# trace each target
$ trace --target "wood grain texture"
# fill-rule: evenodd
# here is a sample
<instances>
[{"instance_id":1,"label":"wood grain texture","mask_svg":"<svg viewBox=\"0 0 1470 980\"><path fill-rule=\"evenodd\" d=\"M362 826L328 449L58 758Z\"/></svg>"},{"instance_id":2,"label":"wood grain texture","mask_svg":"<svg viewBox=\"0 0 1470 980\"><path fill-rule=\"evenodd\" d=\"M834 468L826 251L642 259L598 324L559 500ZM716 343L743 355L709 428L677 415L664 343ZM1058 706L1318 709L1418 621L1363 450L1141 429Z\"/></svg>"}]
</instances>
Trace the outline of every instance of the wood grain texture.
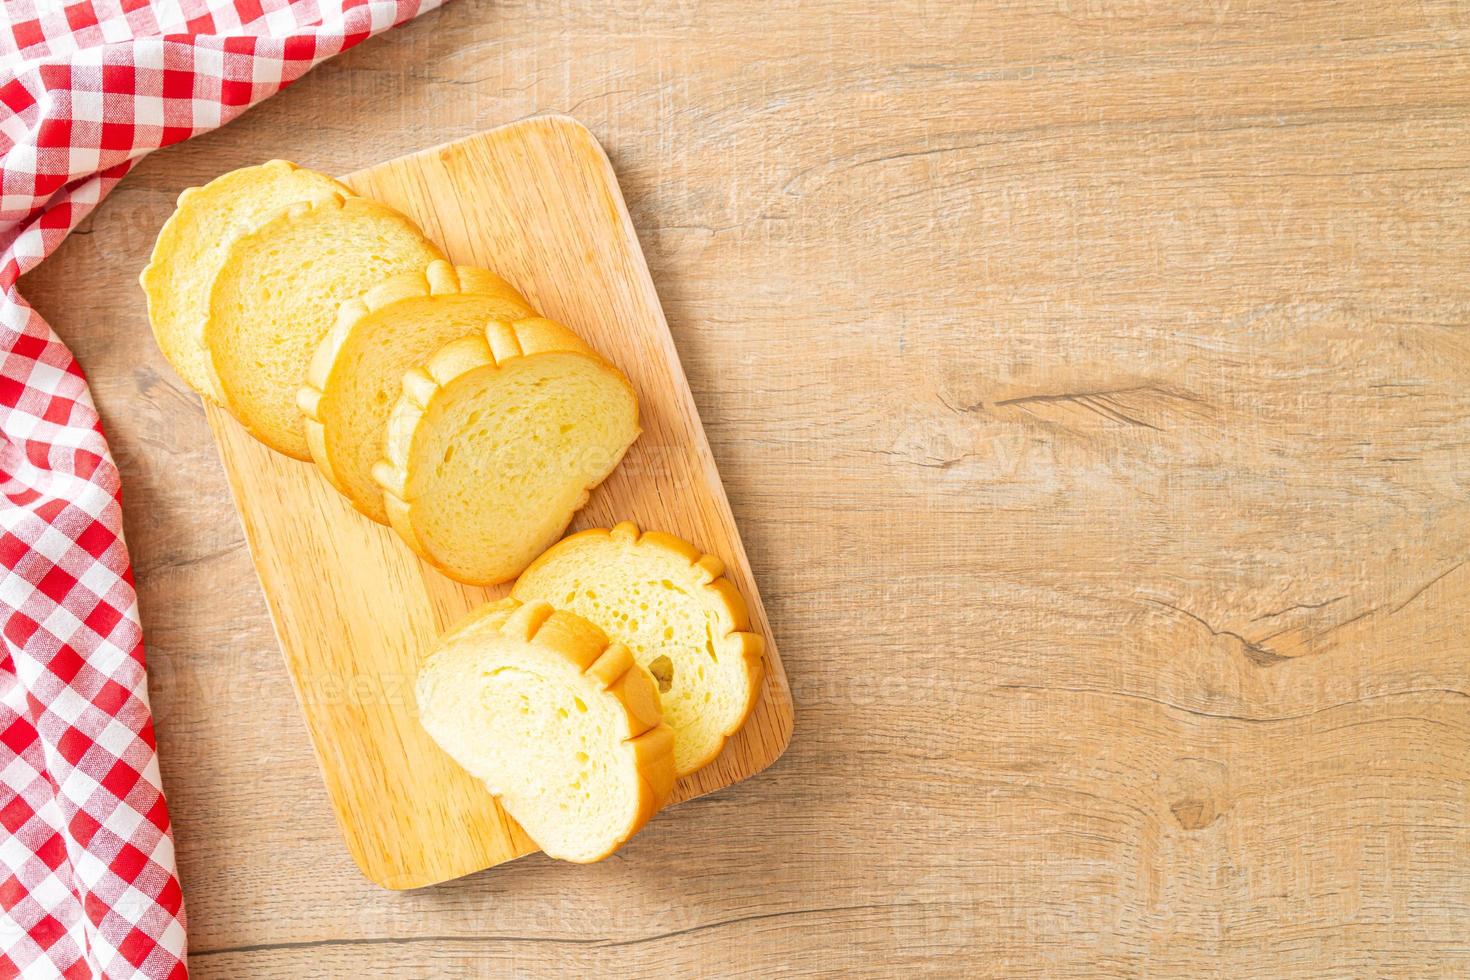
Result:
<instances>
[{"instance_id":1,"label":"wood grain texture","mask_svg":"<svg viewBox=\"0 0 1470 980\"><path fill-rule=\"evenodd\" d=\"M728 577L748 600L753 630L766 637L766 673L759 704L716 761L677 783L671 806L742 780L774 763L791 739L792 705L784 671L685 377L610 164L592 134L570 117L545 115L362 170L346 179L355 191L392 206L415 221L454 263L492 269L511 281L539 312L568 326L625 371L638 394L642 435L576 518L571 530L632 520L643 528L669 531L724 559ZM535 850L534 844L473 778L436 747L418 723L413 687L417 669L439 635L476 606L509 593L510 584L490 589L462 586L417 559L392 532L357 513L311 466L269 451L220 408L205 408L335 812L350 853L369 880L392 889L416 888L479 871Z\"/></svg>"},{"instance_id":2,"label":"wood grain texture","mask_svg":"<svg viewBox=\"0 0 1470 980\"><path fill-rule=\"evenodd\" d=\"M1470 19L1459 2L1049 0L969 3L455 2L335 60L221 131L150 157L23 287L87 367L122 468L166 782L177 829L197 972L201 977L674 975L1461 976L1470 971L1470 566L1470 212ZM758 778L665 812L615 859L591 869L561 867L538 856L418 893L386 894L363 881L342 850L203 418L155 351L133 280L180 188L273 154L338 174L546 110L575 113L610 150L780 645L800 720L786 755Z\"/></svg>"}]
</instances>

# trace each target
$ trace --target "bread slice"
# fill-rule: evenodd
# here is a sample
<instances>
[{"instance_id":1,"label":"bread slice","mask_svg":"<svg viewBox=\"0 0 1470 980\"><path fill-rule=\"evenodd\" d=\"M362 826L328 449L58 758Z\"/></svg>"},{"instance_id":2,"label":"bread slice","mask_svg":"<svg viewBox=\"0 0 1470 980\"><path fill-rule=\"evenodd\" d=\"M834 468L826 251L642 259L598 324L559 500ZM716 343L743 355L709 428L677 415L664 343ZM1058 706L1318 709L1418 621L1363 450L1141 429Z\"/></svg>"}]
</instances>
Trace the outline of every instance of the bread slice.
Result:
<instances>
[{"instance_id":1,"label":"bread slice","mask_svg":"<svg viewBox=\"0 0 1470 980\"><path fill-rule=\"evenodd\" d=\"M417 554L452 578L471 584L496 584L513 578L559 537L595 486L610 473L639 434L637 401L626 377L565 328L544 318L493 323L483 332L453 341L403 378L403 392L389 419L385 459L374 467L391 525Z\"/></svg>"},{"instance_id":2,"label":"bread slice","mask_svg":"<svg viewBox=\"0 0 1470 980\"><path fill-rule=\"evenodd\" d=\"M151 258L139 279L146 296L150 322L160 349L184 382L201 395L217 400L200 340L208 309L210 287L232 241L287 205L333 192L350 194L346 187L330 177L282 160L275 160L229 172L200 187L186 189L178 198L177 209L160 230Z\"/></svg>"},{"instance_id":3,"label":"bread slice","mask_svg":"<svg viewBox=\"0 0 1470 980\"><path fill-rule=\"evenodd\" d=\"M659 532L641 533L633 523L623 522L610 529L587 530L568 537L540 556L516 581L511 595L525 602L544 600L589 619L616 641L631 647L636 658L659 682L666 719L675 731L677 775L686 776L712 761L748 717L757 700L763 672L764 638L750 630L746 604L731 582L723 577L724 564L680 538Z\"/></svg>"},{"instance_id":4,"label":"bread slice","mask_svg":"<svg viewBox=\"0 0 1470 980\"><path fill-rule=\"evenodd\" d=\"M447 342L483 330L491 320L518 320L535 315L525 300L510 284L490 271L435 261L423 269L394 277L340 307L334 327L318 347L308 369L307 384L298 394L298 404L305 417L305 433L311 455L325 476L363 513L379 523L388 523L381 490L372 477L372 466L383 457L385 432L389 414L401 393L404 372L423 362Z\"/></svg>"},{"instance_id":5,"label":"bread slice","mask_svg":"<svg viewBox=\"0 0 1470 980\"><path fill-rule=\"evenodd\" d=\"M232 243L214 280L203 337L210 373L226 407L254 436L275 450L298 459L310 459L303 423L296 401L311 356L331 326L341 305L394 275L421 269L443 255L408 219L385 205L363 198L333 193L291 205Z\"/></svg>"},{"instance_id":6,"label":"bread slice","mask_svg":"<svg viewBox=\"0 0 1470 980\"><path fill-rule=\"evenodd\" d=\"M655 684L623 645L609 643L604 633L583 619L540 602L524 604L508 598L481 608L447 634L419 672L416 689L421 723L433 739L462 767L479 779L548 856L587 863L605 858L636 832L669 800L674 780L672 730L663 722Z\"/></svg>"}]
</instances>

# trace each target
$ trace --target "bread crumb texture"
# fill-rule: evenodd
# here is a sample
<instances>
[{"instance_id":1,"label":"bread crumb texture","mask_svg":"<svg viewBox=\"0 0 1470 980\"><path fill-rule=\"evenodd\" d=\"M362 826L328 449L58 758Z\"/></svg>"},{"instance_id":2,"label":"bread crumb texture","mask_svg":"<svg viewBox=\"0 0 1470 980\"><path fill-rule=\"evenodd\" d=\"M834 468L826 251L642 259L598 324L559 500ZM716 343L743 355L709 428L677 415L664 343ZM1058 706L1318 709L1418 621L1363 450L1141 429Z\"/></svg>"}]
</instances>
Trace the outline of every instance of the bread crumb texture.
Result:
<instances>
[{"instance_id":1,"label":"bread crumb texture","mask_svg":"<svg viewBox=\"0 0 1470 980\"><path fill-rule=\"evenodd\" d=\"M601 630L584 619L541 602L524 603L509 597L481 608L446 634L420 671L416 690L421 722L433 739L459 764L483 783L542 850L552 857L579 862L599 861L625 842L668 800L674 780L673 733L663 719L655 683L622 644L610 643Z\"/></svg>"},{"instance_id":2,"label":"bread crumb texture","mask_svg":"<svg viewBox=\"0 0 1470 980\"><path fill-rule=\"evenodd\" d=\"M428 361L434 352L449 342L485 330L488 322L520 320L535 315L526 301L506 280L486 270L436 261L424 268L396 276L341 306L331 331L318 347L309 367L307 384L298 395L310 454L324 475L360 511L378 523L389 523L381 489L372 476L372 468L383 456L388 419L401 393L404 373Z\"/></svg>"},{"instance_id":3,"label":"bread crumb texture","mask_svg":"<svg viewBox=\"0 0 1470 980\"><path fill-rule=\"evenodd\" d=\"M146 296L150 323L160 349L182 380L195 391L213 400L221 400L209 372L202 337L208 313L211 286L233 242L291 204L333 193L350 194L348 188L328 176L279 159L231 171L200 187L186 189L178 199L177 208L161 229L149 262L139 279Z\"/></svg>"},{"instance_id":4,"label":"bread crumb texture","mask_svg":"<svg viewBox=\"0 0 1470 980\"><path fill-rule=\"evenodd\" d=\"M746 603L723 573L723 562L675 536L658 532L641 533L635 524L623 522L611 529L593 529L570 536L541 555L516 582L511 594L523 601L543 600L582 616L631 649L658 684L666 717L676 733L676 771L685 776L714 760L730 735L739 730L756 703L763 673L764 640L750 629Z\"/></svg>"},{"instance_id":5,"label":"bread crumb texture","mask_svg":"<svg viewBox=\"0 0 1470 980\"><path fill-rule=\"evenodd\" d=\"M311 458L296 395L306 380L307 365L344 304L395 274L422 269L443 255L409 220L390 208L366 199L333 193L293 205L232 243L213 282L203 340L212 377L226 407L255 437L277 451L301 460Z\"/></svg>"},{"instance_id":6,"label":"bread crumb texture","mask_svg":"<svg viewBox=\"0 0 1470 980\"><path fill-rule=\"evenodd\" d=\"M627 379L568 330L550 320L535 318L512 323L495 322L484 332L454 341L439 350L422 369L410 370L388 424L385 461L373 467L392 526L419 555L451 577L470 584L488 585L511 580L560 537L576 511L586 503L590 490L610 474L639 434L637 401Z\"/></svg>"}]
</instances>

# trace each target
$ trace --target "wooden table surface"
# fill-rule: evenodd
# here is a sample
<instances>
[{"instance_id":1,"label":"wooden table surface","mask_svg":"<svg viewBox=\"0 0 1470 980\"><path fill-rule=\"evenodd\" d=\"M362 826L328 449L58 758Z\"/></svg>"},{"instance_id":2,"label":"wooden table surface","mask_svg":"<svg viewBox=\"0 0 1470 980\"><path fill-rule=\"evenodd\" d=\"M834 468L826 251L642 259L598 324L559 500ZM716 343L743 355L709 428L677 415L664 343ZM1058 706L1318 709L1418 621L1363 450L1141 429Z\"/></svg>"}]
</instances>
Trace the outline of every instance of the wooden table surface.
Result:
<instances>
[{"instance_id":1,"label":"wooden table surface","mask_svg":"<svg viewBox=\"0 0 1470 980\"><path fill-rule=\"evenodd\" d=\"M122 469L166 787L172 804L198 977L659 974L1334 975L1463 976L1470 968L1470 13L1462 3L1071 0L995 3L460 1L339 58L221 131L150 157L22 288L82 359ZM779 638L797 705L796 737L783 759L758 778L663 815L612 861L585 868L531 858L421 893L387 894L361 880L338 837L200 408L154 350L135 278L180 189L274 155L338 173L546 110L575 113L603 140L618 170Z\"/></svg>"}]
</instances>

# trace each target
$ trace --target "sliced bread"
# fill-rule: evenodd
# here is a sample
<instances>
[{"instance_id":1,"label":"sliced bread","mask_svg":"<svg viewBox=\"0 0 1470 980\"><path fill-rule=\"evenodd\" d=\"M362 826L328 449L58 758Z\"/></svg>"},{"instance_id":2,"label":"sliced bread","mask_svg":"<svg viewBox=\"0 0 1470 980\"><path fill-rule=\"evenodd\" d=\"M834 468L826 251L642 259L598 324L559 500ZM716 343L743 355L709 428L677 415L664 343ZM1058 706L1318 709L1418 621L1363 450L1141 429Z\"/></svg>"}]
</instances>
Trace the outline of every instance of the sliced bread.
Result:
<instances>
[{"instance_id":1,"label":"sliced bread","mask_svg":"<svg viewBox=\"0 0 1470 980\"><path fill-rule=\"evenodd\" d=\"M385 443L386 459L373 467L392 526L417 554L452 578L471 584L496 584L513 578L558 538L594 487L610 473L639 434L637 401L626 377L565 328L541 317L513 322L493 322L482 332L450 342L403 378L403 392L390 417Z\"/></svg>"},{"instance_id":2,"label":"sliced bread","mask_svg":"<svg viewBox=\"0 0 1470 980\"><path fill-rule=\"evenodd\" d=\"M463 768L480 780L548 856L589 863L606 857L636 832L669 798L674 780L672 731L663 722L655 684L622 644L610 644L602 632L583 619L540 602L524 604L508 598L481 608L448 633L420 670L416 688L421 723L432 738Z\"/></svg>"},{"instance_id":3,"label":"sliced bread","mask_svg":"<svg viewBox=\"0 0 1470 980\"><path fill-rule=\"evenodd\" d=\"M486 270L436 261L423 269L394 277L340 307L334 327L318 347L298 398L311 455L325 476L363 513L379 523L388 523L381 490L372 477L372 466L383 457L385 432L389 414L401 393L404 373L422 363L447 342L483 330L490 320L518 320L535 315L524 299L507 281Z\"/></svg>"},{"instance_id":4,"label":"sliced bread","mask_svg":"<svg viewBox=\"0 0 1470 980\"><path fill-rule=\"evenodd\" d=\"M763 672L764 639L750 630L746 604L731 582L723 577L723 563L676 536L657 532L640 533L634 524L623 521L610 530L594 528L568 537L540 556L517 580L511 594L524 602L543 600L584 617L633 650L636 659L658 680L666 719L676 732L676 772L682 777L710 763L747 718L757 700Z\"/></svg>"},{"instance_id":5,"label":"sliced bread","mask_svg":"<svg viewBox=\"0 0 1470 980\"><path fill-rule=\"evenodd\" d=\"M208 309L210 287L232 241L287 205L332 192L347 194L351 191L332 178L280 159L226 173L205 185L185 190L178 199L176 210L161 229L150 260L139 278L147 299L150 323L161 351L185 383L202 395L217 400L200 340Z\"/></svg>"},{"instance_id":6,"label":"sliced bread","mask_svg":"<svg viewBox=\"0 0 1470 980\"><path fill-rule=\"evenodd\" d=\"M408 219L385 205L363 198L331 193L288 207L232 243L214 280L203 338L211 376L225 406L255 437L277 451L299 459L311 459L296 399L315 349L332 325L340 306L394 275L422 269L443 255Z\"/></svg>"}]
</instances>

